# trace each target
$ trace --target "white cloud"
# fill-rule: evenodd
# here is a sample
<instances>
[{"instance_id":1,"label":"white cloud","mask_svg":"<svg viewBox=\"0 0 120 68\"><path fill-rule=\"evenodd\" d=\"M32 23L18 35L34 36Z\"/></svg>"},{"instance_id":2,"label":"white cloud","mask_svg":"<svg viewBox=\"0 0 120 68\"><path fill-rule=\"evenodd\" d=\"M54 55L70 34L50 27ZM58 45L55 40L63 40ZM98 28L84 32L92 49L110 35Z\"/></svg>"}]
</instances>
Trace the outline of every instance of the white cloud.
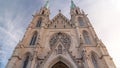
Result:
<instances>
[{"instance_id":1,"label":"white cloud","mask_svg":"<svg viewBox=\"0 0 120 68\"><path fill-rule=\"evenodd\" d=\"M120 30L119 32L120 26L119 28L120 22L119 18L120 14L120 0L87 0L74 0L76 4L77 5L82 9L84 9L87 14L88 12L88 16L99 37L105 44L109 52L116 64L117 68L120 68L120 56L118 52L120 51L120 42L119 44L120 36ZM12 5L12 10L11 10L10 6L8 11L8 6L6 5L7 7L4 12L2 17L0 17L0 32L4 34L3 38L1 35L0 38L5 43L2 45L6 45L8 46L6 50L10 50L9 47L12 48L14 48L19 40L20 39L21 39L25 30L25 29L30 21L32 17L29 16L32 15L32 13L37 9L33 9L33 7L36 8L32 5L29 9L28 7L21 10L14 6L20 6L19 1L18 2L18 3ZM55 16L57 14L59 9L61 9L63 14L68 17L71 15L69 15L70 9L69 11L70 5L70 0L50 0L51 17ZM38 2L41 2L41 0L35 0ZM38 5L35 4L37 7L38 10L38 6ZM21 8L25 6L25 5L21 7L18 8ZM31 14L29 13L27 13L31 11ZM6 61L8 59L7 57ZM29 17L26 16L28 15ZM45 0L42 0L43 1ZM19 10L16 10L17 9Z\"/></svg>"},{"instance_id":2,"label":"white cloud","mask_svg":"<svg viewBox=\"0 0 120 68\"><path fill-rule=\"evenodd\" d=\"M107 48L115 63L117 67L118 68L120 68L120 60L119 62L120 58L120 55L118 53L120 48L119 44L120 45L119 41L120 39L120 30L119 32L120 26L119 28L120 22L119 18L120 14L120 7L117 6L120 6L119 2L120 4L120 1L118 0L104 0L96 1L92 0L92 2L90 2L87 0L82 3L86 5L86 3L90 5L84 7L83 5L81 6L85 8L84 9L84 11L85 9L88 14L88 16L91 21L91 22L93 25L100 39L102 39L102 40L105 44Z\"/></svg>"},{"instance_id":3,"label":"white cloud","mask_svg":"<svg viewBox=\"0 0 120 68\"><path fill-rule=\"evenodd\" d=\"M22 20L23 22L23 18L21 18L18 14L15 14L19 16L16 16L14 19L14 13L16 12L10 12L8 13L7 9L3 14L2 18L1 16L0 19L0 33L1 31L0 36L0 44L3 48L2 49L3 51L2 52L4 56L5 57L1 59L3 60L4 58L4 60L3 64L5 65L6 64L8 60L11 55L14 48L18 42L18 40L20 40L21 39L24 32L24 30L22 30L21 26L18 26L18 25ZM16 27L17 24L18 27ZM1 67L4 68L4 67L5 66Z\"/></svg>"}]
</instances>

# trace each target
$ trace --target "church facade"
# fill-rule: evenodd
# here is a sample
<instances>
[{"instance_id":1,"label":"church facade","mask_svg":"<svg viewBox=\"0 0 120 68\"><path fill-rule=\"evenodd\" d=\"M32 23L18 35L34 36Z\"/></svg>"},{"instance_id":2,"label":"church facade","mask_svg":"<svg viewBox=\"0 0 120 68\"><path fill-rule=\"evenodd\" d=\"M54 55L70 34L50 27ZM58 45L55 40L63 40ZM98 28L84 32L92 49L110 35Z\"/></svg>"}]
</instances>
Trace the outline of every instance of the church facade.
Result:
<instances>
[{"instance_id":1,"label":"church facade","mask_svg":"<svg viewBox=\"0 0 120 68\"><path fill-rule=\"evenodd\" d=\"M49 1L47 1L44 7L41 8L40 11L33 15L33 19L32 21L29 25L22 40L18 43L13 53L6 66L6 68L116 68L114 63L107 50L105 46L102 42L97 36L87 16L84 12L85 11L80 10L80 8L75 5L73 1L71 1L71 7L70 12L71 18L70 20L65 17L59 10L59 12L54 18L50 20L49 18L50 12L49 7L48 5Z\"/></svg>"}]
</instances>

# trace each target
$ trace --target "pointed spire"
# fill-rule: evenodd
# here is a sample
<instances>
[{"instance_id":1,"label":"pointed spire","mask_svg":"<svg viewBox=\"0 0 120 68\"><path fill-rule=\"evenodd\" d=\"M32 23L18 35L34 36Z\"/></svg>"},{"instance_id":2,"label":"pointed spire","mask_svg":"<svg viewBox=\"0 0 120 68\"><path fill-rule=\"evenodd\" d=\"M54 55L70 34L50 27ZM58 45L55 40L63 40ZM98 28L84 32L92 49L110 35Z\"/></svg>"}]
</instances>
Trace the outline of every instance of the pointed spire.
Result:
<instances>
[{"instance_id":1,"label":"pointed spire","mask_svg":"<svg viewBox=\"0 0 120 68\"><path fill-rule=\"evenodd\" d=\"M44 7L47 8L49 8L49 0L47 0Z\"/></svg>"},{"instance_id":2,"label":"pointed spire","mask_svg":"<svg viewBox=\"0 0 120 68\"><path fill-rule=\"evenodd\" d=\"M75 8L76 6L73 1L74 0L71 0L71 8Z\"/></svg>"}]
</instances>

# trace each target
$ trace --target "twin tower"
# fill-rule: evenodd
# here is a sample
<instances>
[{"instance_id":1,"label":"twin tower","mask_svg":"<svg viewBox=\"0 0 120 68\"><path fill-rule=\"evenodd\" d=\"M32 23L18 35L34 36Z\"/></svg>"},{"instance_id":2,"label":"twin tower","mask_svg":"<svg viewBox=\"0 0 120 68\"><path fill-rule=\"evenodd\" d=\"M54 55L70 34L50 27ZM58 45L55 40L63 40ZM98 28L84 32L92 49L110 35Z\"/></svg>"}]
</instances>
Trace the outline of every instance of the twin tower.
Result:
<instances>
[{"instance_id":1,"label":"twin tower","mask_svg":"<svg viewBox=\"0 0 120 68\"><path fill-rule=\"evenodd\" d=\"M69 19L68 19L60 12L52 19L50 21L49 17L50 13L49 6L49 1L47 1L44 7L41 8L40 11L33 15L33 19L31 23L29 25L22 40L18 43L7 65L6 64L6 68L116 68L112 59L107 51L106 47L105 46L102 42L97 36L86 14L82 11L75 5L73 1L71 1L70 13L71 17L70 21Z\"/></svg>"}]
</instances>

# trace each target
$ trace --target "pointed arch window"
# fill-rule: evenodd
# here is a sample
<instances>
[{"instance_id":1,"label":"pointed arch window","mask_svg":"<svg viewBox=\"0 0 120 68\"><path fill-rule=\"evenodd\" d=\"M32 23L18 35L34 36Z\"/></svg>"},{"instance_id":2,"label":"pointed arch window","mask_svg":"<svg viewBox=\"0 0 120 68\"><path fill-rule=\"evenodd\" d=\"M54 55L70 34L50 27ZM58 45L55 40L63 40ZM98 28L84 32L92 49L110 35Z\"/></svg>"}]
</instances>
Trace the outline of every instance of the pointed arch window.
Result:
<instances>
[{"instance_id":1,"label":"pointed arch window","mask_svg":"<svg viewBox=\"0 0 120 68\"><path fill-rule=\"evenodd\" d=\"M41 27L42 19L43 18L40 18L37 23L36 27Z\"/></svg>"},{"instance_id":2,"label":"pointed arch window","mask_svg":"<svg viewBox=\"0 0 120 68\"><path fill-rule=\"evenodd\" d=\"M78 14L78 11L76 9L76 14Z\"/></svg>"},{"instance_id":3,"label":"pointed arch window","mask_svg":"<svg viewBox=\"0 0 120 68\"><path fill-rule=\"evenodd\" d=\"M91 41L89 35L87 31L83 31L83 36L86 44L91 44Z\"/></svg>"},{"instance_id":4,"label":"pointed arch window","mask_svg":"<svg viewBox=\"0 0 120 68\"><path fill-rule=\"evenodd\" d=\"M32 37L30 44L31 45L35 45L35 44L37 37L37 32L35 32Z\"/></svg>"},{"instance_id":5,"label":"pointed arch window","mask_svg":"<svg viewBox=\"0 0 120 68\"><path fill-rule=\"evenodd\" d=\"M78 18L80 26L85 26L85 24L82 18L80 17Z\"/></svg>"},{"instance_id":6,"label":"pointed arch window","mask_svg":"<svg viewBox=\"0 0 120 68\"><path fill-rule=\"evenodd\" d=\"M23 66L23 68L27 68L29 62L29 58L30 58L28 54L24 61Z\"/></svg>"},{"instance_id":7,"label":"pointed arch window","mask_svg":"<svg viewBox=\"0 0 120 68\"><path fill-rule=\"evenodd\" d=\"M92 62L94 66L94 68L98 68L97 58L96 55L92 54L91 58L92 60Z\"/></svg>"},{"instance_id":8,"label":"pointed arch window","mask_svg":"<svg viewBox=\"0 0 120 68\"><path fill-rule=\"evenodd\" d=\"M44 11L42 11L42 14L44 14Z\"/></svg>"}]
</instances>

